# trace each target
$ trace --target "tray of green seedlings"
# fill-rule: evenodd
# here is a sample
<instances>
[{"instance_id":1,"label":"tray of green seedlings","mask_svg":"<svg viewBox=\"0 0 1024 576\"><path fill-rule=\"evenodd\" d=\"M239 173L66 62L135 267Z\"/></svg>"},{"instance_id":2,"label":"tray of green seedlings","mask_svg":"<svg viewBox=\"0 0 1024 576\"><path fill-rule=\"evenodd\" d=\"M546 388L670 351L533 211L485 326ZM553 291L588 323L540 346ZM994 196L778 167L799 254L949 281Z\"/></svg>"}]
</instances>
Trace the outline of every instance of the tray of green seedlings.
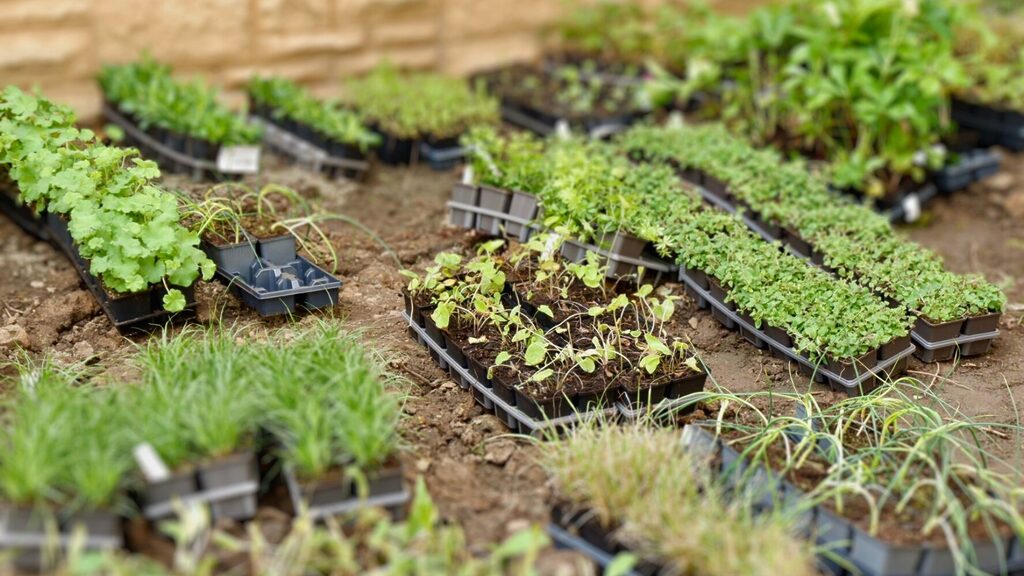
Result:
<instances>
[{"instance_id":1,"label":"tray of green seedlings","mask_svg":"<svg viewBox=\"0 0 1024 576\"><path fill-rule=\"evenodd\" d=\"M122 479L131 469L130 447L118 434L125 428L127 415L112 392L77 384L78 374L72 369L61 368L48 361L30 362L23 360L19 367L21 377L5 408L0 438L3 449L0 459L0 555L8 556L18 569L37 572L48 568L47 560L65 555L74 548L88 553L121 549L124 539L120 515L128 503L121 491ZM111 437L117 438L115 442L102 441Z\"/></svg>"},{"instance_id":2,"label":"tray of green seedlings","mask_svg":"<svg viewBox=\"0 0 1024 576\"><path fill-rule=\"evenodd\" d=\"M471 86L467 81L429 73L403 73L387 64L381 64L364 77L346 81L342 103L362 116L371 128L381 135L382 141L377 150L377 157L387 165L407 165L423 159L435 170L447 170L459 163L466 154L458 139L474 125L495 125L499 120L499 106L497 101L485 93L480 86Z\"/></svg>"},{"instance_id":3,"label":"tray of green seedlings","mask_svg":"<svg viewBox=\"0 0 1024 576\"><path fill-rule=\"evenodd\" d=\"M300 246L308 252L316 247L329 246L329 240L312 218L315 210L308 201L292 190L276 185L267 185L257 191L241 184L228 183L215 186L201 196L191 195L184 198L186 221L201 236L201 247L217 267L216 277L229 286L230 290L262 316L291 315L300 309L314 310L335 306L342 282L306 257L298 254ZM297 233L302 228L311 229L312 238Z\"/></svg>"},{"instance_id":4,"label":"tray of green seedlings","mask_svg":"<svg viewBox=\"0 0 1024 576\"><path fill-rule=\"evenodd\" d=\"M1002 462L978 443L988 424L959 419L955 410L922 386L908 381L889 384L870 395L820 405L812 395L757 393L751 395L709 394L701 402L715 420L694 423L684 428L683 443L689 452L702 455L733 493L755 503L758 509L796 517L799 533L817 545L822 571L832 574L947 576L966 573L1011 574L1024 568L1024 556L1020 548L1024 532L1024 511L1015 495L1018 487L1014 477L997 471Z\"/></svg>"},{"instance_id":5,"label":"tray of green seedlings","mask_svg":"<svg viewBox=\"0 0 1024 576\"><path fill-rule=\"evenodd\" d=\"M301 333L285 350L266 350L265 365L273 369L261 382L266 399L263 405L269 420L263 425L275 440L270 452L279 463L294 513L304 511L314 520L346 515L367 506L384 508L394 516L401 515L410 496L403 483L403 468L397 457L398 434L397 427L401 413L402 381L384 371L372 361L355 337L330 324L324 323Z\"/></svg>"},{"instance_id":6,"label":"tray of green seedlings","mask_svg":"<svg viewBox=\"0 0 1024 576\"><path fill-rule=\"evenodd\" d=\"M962 52L960 59L970 80L954 94L950 110L951 118L960 131L974 135L982 146L1000 146L1015 152L1024 151L1024 87L1021 80L1024 75L1024 58L1020 53L1024 38L1014 17L1001 18L987 18L982 26L971 26L959 31L958 50Z\"/></svg>"},{"instance_id":7,"label":"tray of green seedlings","mask_svg":"<svg viewBox=\"0 0 1024 576\"><path fill-rule=\"evenodd\" d=\"M100 144L91 131L74 129L74 115L70 110L12 88L5 89L0 105L0 122L21 137L0 147L0 165L5 166L12 186L5 193L13 202L0 204L13 209L14 221L29 225L29 230L40 231L66 254L115 327L128 328L148 325L193 307L191 287L198 277L211 278L215 267L198 248L199 236L181 224L177 198L152 184L161 175L155 163L139 159L137 150L110 147Z\"/></svg>"},{"instance_id":8,"label":"tray of green seedlings","mask_svg":"<svg viewBox=\"0 0 1024 576\"><path fill-rule=\"evenodd\" d=\"M815 573L812 549L792 535L796 519L792 516L759 513L751 501L735 500L703 456L680 448L677 431L651 426L582 426L569 432L563 441L541 445L540 462L552 477L558 499L547 529L556 546L577 550L607 571L614 565L619 574L649 575L698 573L711 575L758 574L810 575Z\"/></svg>"},{"instance_id":9,"label":"tray of green seedlings","mask_svg":"<svg viewBox=\"0 0 1024 576\"><path fill-rule=\"evenodd\" d=\"M656 297L648 284L631 293L608 293L603 271L594 257L585 264L567 263L554 254L557 237L537 237L528 245L498 254L505 241L495 240L481 245L477 256L465 262L458 254L442 253L422 276L409 272L405 314L411 335L427 347L435 361L466 389L472 389L479 403L516 431L538 435L569 426L597 414L635 417L643 412L669 410L684 396L702 389L706 377L688 343L668 333L665 326L673 314L675 297Z\"/></svg>"},{"instance_id":10,"label":"tray of green seedlings","mask_svg":"<svg viewBox=\"0 0 1024 576\"><path fill-rule=\"evenodd\" d=\"M758 150L716 126L664 129L642 127L624 136L621 145L635 156L670 162L684 180L697 188L706 201L729 211L740 213L749 227L767 240L781 240L794 253L810 259L827 270L875 290L896 306L911 311L917 319L911 336L918 347L917 355L926 362L947 360L953 357L984 354L998 335L998 323L1006 299L1001 290L979 276L954 274L946 270L940 256L898 235L884 219L863 206L831 194L825 183L797 165L782 161L775 152Z\"/></svg>"},{"instance_id":11,"label":"tray of green seedlings","mask_svg":"<svg viewBox=\"0 0 1024 576\"><path fill-rule=\"evenodd\" d=\"M147 57L135 63L105 66L98 77L104 99L103 108L104 119L122 129L127 144L137 146L148 155L153 155L165 170L188 173L198 178L211 174L216 177L229 177L257 173L259 169L261 132L259 127L248 122L245 115L234 113L219 103L217 91L198 80L184 82L173 79L170 68Z\"/></svg>"},{"instance_id":12,"label":"tray of green seedlings","mask_svg":"<svg viewBox=\"0 0 1024 576\"><path fill-rule=\"evenodd\" d=\"M542 142L526 134L500 138L490 129L475 130L466 139L471 151L471 163L466 169L462 183L455 185L449 205L449 221L454 225L523 241L542 230L555 230L563 236L561 256L581 263L590 252L597 253L607 264L608 278L630 277L643 280L650 273L656 283L675 274L677 267L656 252L652 240L656 238L652 224L639 219L622 220L629 203L642 202L644 182L633 174L613 169L612 160L600 154L600 150L568 142L548 152ZM600 209L602 201L612 205L612 199L622 199L613 210Z\"/></svg>"},{"instance_id":13,"label":"tray of green seedlings","mask_svg":"<svg viewBox=\"0 0 1024 576\"><path fill-rule=\"evenodd\" d=\"M360 116L342 107L335 101L322 101L315 98L305 89L294 82L281 78L266 78L256 77L249 81L247 90L250 103L250 113L262 127L264 140L271 148L312 169L332 176L361 177L369 170L367 153L381 143L381 137L365 126Z\"/></svg>"},{"instance_id":14,"label":"tray of green seedlings","mask_svg":"<svg viewBox=\"0 0 1024 576\"><path fill-rule=\"evenodd\" d=\"M526 65L515 65L479 75L478 80L484 83L490 92L500 97L502 118L508 123L540 135L565 134L575 131L596 139L605 138L623 130L650 112L650 105L645 100L646 93L637 85L610 83L585 67L567 64L549 71Z\"/></svg>"}]
</instances>

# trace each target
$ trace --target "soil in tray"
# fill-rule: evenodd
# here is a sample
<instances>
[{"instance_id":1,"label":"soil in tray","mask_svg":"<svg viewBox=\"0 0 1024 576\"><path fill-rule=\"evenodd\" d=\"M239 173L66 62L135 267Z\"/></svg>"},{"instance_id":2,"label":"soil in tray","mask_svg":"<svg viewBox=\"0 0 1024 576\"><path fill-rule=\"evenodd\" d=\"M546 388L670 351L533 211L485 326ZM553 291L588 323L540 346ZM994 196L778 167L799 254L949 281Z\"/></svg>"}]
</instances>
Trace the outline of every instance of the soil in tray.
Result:
<instances>
[{"instance_id":1,"label":"soil in tray","mask_svg":"<svg viewBox=\"0 0 1024 576\"><path fill-rule=\"evenodd\" d=\"M633 104L633 93L627 88L613 86L609 84L602 84L593 95L590 105L575 106L568 97L569 83L555 76L546 74L529 66L513 66L482 76L490 92L499 96L504 102L529 110L537 111L555 118L570 120L595 120L610 119L639 114L643 112ZM587 80L580 80L582 86L587 86ZM589 92L591 88L584 88Z\"/></svg>"},{"instance_id":2,"label":"soil in tray","mask_svg":"<svg viewBox=\"0 0 1024 576\"><path fill-rule=\"evenodd\" d=\"M926 507L932 504L934 499L924 487L916 499L901 512L897 512L895 502L889 502L880 513L878 528L875 537L884 542L896 545L934 544L943 547L948 544L943 531L939 527L926 534L921 533L926 519ZM830 464L820 456L812 456L799 468L785 471L785 479L805 493L810 493L827 477ZM855 495L848 495L844 500L842 513L838 513L833 500L827 500L824 504L834 515L847 519L863 532L868 533L870 522L870 508L863 499ZM734 407L727 407L723 416L724 421L749 429L758 427L763 423L752 410L739 410ZM793 403L784 402L773 405L764 396L750 399L765 416L792 416ZM778 472L783 470L787 455L786 448L780 441L770 444L767 451L767 462L772 469ZM972 539L979 541L992 538L984 519L978 518L969 523L968 532ZM721 436L738 452L742 453L744 449L743 438L746 433L733 429L724 429ZM868 438L847 433L844 437L847 454L867 446ZM691 423L718 413L718 406L713 404L700 405L694 415L685 419ZM820 406L825 407L834 402L841 400L844 396L836 393L827 393L818 398ZM1004 537L1012 536L1012 528L1000 525L999 530ZM883 478L876 481L884 486L888 480ZM921 503L917 508L912 503Z\"/></svg>"}]
</instances>

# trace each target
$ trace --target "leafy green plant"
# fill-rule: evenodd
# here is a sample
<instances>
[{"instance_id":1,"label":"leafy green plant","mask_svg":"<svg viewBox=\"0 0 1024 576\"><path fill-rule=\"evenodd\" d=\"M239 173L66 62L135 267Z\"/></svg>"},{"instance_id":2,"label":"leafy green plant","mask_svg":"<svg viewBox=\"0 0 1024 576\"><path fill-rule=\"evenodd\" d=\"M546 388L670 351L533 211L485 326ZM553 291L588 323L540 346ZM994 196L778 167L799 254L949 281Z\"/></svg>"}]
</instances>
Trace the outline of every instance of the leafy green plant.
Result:
<instances>
[{"instance_id":1,"label":"leafy green plant","mask_svg":"<svg viewBox=\"0 0 1024 576\"><path fill-rule=\"evenodd\" d=\"M102 280L104 286L114 294L137 292L155 284L190 286L198 276L209 279L214 273L214 266L197 247L200 238L181 225L176 198L153 185L160 172L154 163L140 159L137 150L113 148L99 144L91 131L73 128L74 117L70 110L10 87L4 91L0 107L0 165L5 165L18 188L20 200L38 210L63 215L81 256L89 262L91 272ZM179 289L169 289L163 305L170 311L180 311L186 300Z\"/></svg>"},{"instance_id":2,"label":"leafy green plant","mask_svg":"<svg viewBox=\"0 0 1024 576\"><path fill-rule=\"evenodd\" d=\"M199 79L181 83L172 78L170 68L145 55L138 61L130 64L105 66L100 73L99 82L107 100L133 116L143 130L156 127L224 146L259 144L262 135L259 128L247 122L244 115L233 113L218 102L218 93Z\"/></svg>"},{"instance_id":3,"label":"leafy green plant","mask_svg":"<svg viewBox=\"0 0 1024 576\"><path fill-rule=\"evenodd\" d=\"M280 119L290 119L308 126L332 141L353 145L364 152L380 143L380 136L365 127L360 116L339 106L335 101L322 102L316 99L303 88L294 82L281 78L267 78L255 77L248 83L248 93L253 102L270 107L275 118Z\"/></svg>"},{"instance_id":4,"label":"leafy green plant","mask_svg":"<svg viewBox=\"0 0 1024 576\"><path fill-rule=\"evenodd\" d=\"M433 138L439 140L458 137L475 125L497 124L498 118L498 102L485 94L480 87L471 87L464 81L428 73L402 73L388 63L380 65L364 77L346 82L343 99L345 105L350 106L380 130L396 138L405 139Z\"/></svg>"}]
</instances>

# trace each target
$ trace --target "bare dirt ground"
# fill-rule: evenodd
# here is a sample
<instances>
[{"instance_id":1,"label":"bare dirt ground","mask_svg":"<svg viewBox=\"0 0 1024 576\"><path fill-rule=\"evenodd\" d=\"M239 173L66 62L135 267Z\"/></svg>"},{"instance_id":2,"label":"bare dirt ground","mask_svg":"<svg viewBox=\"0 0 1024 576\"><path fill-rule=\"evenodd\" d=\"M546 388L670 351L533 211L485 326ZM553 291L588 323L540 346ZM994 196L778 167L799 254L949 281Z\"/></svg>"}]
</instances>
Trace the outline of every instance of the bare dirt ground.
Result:
<instances>
[{"instance_id":1,"label":"bare dirt ground","mask_svg":"<svg viewBox=\"0 0 1024 576\"><path fill-rule=\"evenodd\" d=\"M534 450L527 441L510 437L500 422L488 414L432 363L427 353L408 337L402 320L400 288L406 283L398 268L426 266L436 253L465 245L466 233L445 226L445 203L458 173L435 173L426 168L378 169L370 182L331 181L277 162L257 181L274 181L317 196L327 210L342 213L375 231L396 253L401 265L383 253L377 242L350 226L339 223L329 225L339 256L339 275L344 283L336 313L362 332L364 341L413 384L402 432L407 444L403 460L410 475L422 474L444 517L463 526L472 549L481 551L516 530L547 519L550 491L545 473L533 462ZM1001 321L1002 334L988 355L963 361L926 365L913 360L910 374L929 384L966 415L999 423L1016 423L1024 397L1024 235L1024 157L1010 157L1005 171L993 180L936 203L923 224L907 230L914 239L942 254L957 272L979 272L1004 285L1011 305ZM87 361L116 371L132 343L111 326L66 260L51 247L36 241L0 216L0 363L14 358L18 346L65 361ZM809 389L806 379L725 329L685 297L678 313L687 319L688 333L718 385L733 391ZM264 321L243 307L218 283L201 285L199 319L284 325L284 319ZM1024 469L1021 440L993 430L989 443L1017 469ZM548 554L544 573L574 574L587 571L572 555ZM169 177L169 185L182 182Z\"/></svg>"}]
</instances>

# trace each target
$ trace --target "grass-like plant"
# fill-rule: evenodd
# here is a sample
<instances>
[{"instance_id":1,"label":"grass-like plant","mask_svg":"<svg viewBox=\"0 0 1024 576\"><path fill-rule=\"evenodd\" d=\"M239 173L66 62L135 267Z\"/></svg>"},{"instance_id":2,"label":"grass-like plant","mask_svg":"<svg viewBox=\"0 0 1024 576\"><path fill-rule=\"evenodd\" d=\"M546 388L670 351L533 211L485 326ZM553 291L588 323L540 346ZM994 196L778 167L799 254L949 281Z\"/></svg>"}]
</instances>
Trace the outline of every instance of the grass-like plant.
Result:
<instances>
[{"instance_id":1,"label":"grass-like plant","mask_svg":"<svg viewBox=\"0 0 1024 576\"><path fill-rule=\"evenodd\" d=\"M554 479L560 497L581 510L589 510L614 537L647 560L662 564L674 572L716 575L751 574L814 574L811 549L791 536L792 526L785 517L768 514L756 516L748 501L728 499L717 480L711 477L708 464L681 450L677 431L643 426L586 426L575 428L564 441L542 444L540 460Z\"/></svg>"}]
</instances>

